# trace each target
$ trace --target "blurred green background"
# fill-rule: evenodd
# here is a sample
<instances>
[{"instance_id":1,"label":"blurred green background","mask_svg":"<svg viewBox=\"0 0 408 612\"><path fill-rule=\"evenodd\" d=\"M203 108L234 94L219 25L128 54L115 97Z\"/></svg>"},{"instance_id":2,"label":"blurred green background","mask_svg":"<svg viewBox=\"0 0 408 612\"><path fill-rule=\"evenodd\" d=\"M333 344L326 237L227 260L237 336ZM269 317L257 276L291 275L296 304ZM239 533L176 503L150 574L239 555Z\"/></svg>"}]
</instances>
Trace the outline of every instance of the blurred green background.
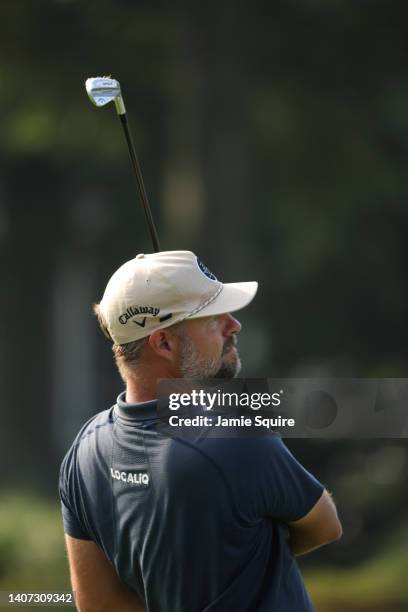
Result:
<instances>
[{"instance_id":1,"label":"blurred green background","mask_svg":"<svg viewBox=\"0 0 408 612\"><path fill-rule=\"evenodd\" d=\"M63 590L69 587L57 497L58 466L81 423L113 403L121 385L112 363L109 345L97 330L90 303L100 300L107 278L124 260L151 250L121 129L112 106L97 111L85 96L84 79L108 73L120 80L163 249L192 249L222 281L259 280L258 298L238 316L243 324L240 343L245 376L407 377L407 373L408 139L408 5L401 0L302 0L204 3L176 1L171 3L122 0L16 0L0 4L0 237L2 279L0 369L2 412L0 435L0 590ZM345 529L342 541L300 560L318 612L399 612L408 609L408 443L404 440L289 441L290 449L333 491Z\"/></svg>"}]
</instances>

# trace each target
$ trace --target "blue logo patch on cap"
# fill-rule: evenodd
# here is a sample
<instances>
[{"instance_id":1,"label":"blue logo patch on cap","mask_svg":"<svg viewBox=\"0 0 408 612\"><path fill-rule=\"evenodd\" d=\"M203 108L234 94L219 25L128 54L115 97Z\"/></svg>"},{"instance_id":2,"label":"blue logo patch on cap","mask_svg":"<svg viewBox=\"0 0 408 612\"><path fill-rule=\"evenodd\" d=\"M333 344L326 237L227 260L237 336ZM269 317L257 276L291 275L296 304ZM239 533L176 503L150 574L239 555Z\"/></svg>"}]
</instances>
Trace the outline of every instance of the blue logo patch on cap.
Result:
<instances>
[{"instance_id":1,"label":"blue logo patch on cap","mask_svg":"<svg viewBox=\"0 0 408 612\"><path fill-rule=\"evenodd\" d=\"M197 262L200 269L210 280L216 281L218 280L212 272L200 261L198 257L197 258Z\"/></svg>"}]
</instances>

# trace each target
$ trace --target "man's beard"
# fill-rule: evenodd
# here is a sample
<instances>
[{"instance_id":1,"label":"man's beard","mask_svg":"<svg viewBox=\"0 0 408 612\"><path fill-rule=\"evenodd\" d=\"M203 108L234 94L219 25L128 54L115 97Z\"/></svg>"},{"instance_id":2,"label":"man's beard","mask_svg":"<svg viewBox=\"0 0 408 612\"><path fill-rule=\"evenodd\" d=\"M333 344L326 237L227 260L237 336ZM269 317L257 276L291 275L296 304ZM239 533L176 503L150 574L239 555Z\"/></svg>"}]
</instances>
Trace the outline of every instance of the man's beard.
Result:
<instances>
[{"instance_id":1,"label":"man's beard","mask_svg":"<svg viewBox=\"0 0 408 612\"><path fill-rule=\"evenodd\" d=\"M235 360L228 361L224 360L224 357L233 346L236 346L237 341L235 336L231 336L225 343L221 357L217 359L205 358L200 357L200 355L189 336L184 335L182 339L179 367L181 374L184 378L225 379L230 379L236 377L241 369L241 362L237 352Z\"/></svg>"}]
</instances>

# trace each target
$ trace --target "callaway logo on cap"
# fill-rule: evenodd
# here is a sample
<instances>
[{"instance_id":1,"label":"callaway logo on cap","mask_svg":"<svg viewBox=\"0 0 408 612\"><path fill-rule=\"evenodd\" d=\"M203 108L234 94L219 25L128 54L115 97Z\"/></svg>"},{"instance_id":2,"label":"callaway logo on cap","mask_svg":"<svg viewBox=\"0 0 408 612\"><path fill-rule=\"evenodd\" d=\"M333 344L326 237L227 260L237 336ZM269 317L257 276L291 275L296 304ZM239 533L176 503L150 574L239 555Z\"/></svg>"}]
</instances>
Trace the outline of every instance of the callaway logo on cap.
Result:
<instances>
[{"instance_id":1,"label":"callaway logo on cap","mask_svg":"<svg viewBox=\"0 0 408 612\"><path fill-rule=\"evenodd\" d=\"M191 251L168 251L149 254L140 254L120 267L113 275L108 283L100 305L101 311L107 322L110 334L116 344L124 344L147 336L156 329L167 327L187 318L194 318L233 312L247 305L255 296L258 286L257 282L246 282L222 284Z\"/></svg>"}]
</instances>

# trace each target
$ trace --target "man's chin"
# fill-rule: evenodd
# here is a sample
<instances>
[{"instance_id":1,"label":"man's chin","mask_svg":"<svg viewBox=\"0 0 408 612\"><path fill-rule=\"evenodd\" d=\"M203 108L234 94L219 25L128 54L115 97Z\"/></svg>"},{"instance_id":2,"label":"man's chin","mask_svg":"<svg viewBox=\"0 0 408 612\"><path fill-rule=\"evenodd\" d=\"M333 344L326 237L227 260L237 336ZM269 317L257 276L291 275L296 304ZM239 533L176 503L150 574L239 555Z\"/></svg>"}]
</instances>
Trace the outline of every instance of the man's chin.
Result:
<instances>
[{"instance_id":1,"label":"man's chin","mask_svg":"<svg viewBox=\"0 0 408 612\"><path fill-rule=\"evenodd\" d=\"M223 379L231 379L237 377L241 370L241 362L238 356L232 361L224 361L221 366L217 372L214 376L214 378Z\"/></svg>"}]
</instances>

